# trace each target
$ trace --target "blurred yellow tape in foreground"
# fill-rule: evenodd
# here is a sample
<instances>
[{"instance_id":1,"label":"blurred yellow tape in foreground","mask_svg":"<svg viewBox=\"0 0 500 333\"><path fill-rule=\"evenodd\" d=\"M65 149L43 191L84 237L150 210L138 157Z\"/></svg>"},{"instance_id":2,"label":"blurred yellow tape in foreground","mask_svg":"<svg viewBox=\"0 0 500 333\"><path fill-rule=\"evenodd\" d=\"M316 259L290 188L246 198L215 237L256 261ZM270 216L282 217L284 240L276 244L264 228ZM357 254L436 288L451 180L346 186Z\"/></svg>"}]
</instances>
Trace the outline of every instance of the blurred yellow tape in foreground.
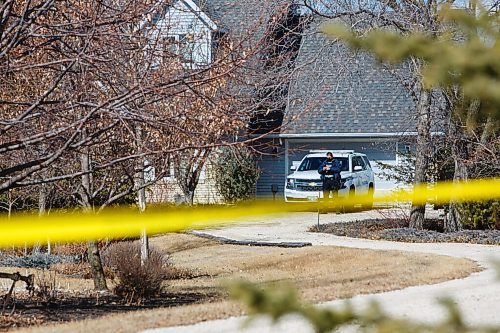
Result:
<instances>
[{"instance_id":1,"label":"blurred yellow tape in foreground","mask_svg":"<svg viewBox=\"0 0 500 333\"><path fill-rule=\"evenodd\" d=\"M392 193L375 200L376 201L392 202L399 201L412 201L416 203L424 203L428 202L442 204L447 204L450 200L463 201L480 201L500 198L500 179L496 178L494 179L486 179L455 183L451 182L443 182L435 184L425 184L416 187L412 190L405 191L403 190Z\"/></svg>"},{"instance_id":2,"label":"blurred yellow tape in foreground","mask_svg":"<svg viewBox=\"0 0 500 333\"><path fill-rule=\"evenodd\" d=\"M42 243L48 240L55 242L70 242L83 241L91 239L136 237L145 229L149 235L155 234L182 231L188 229L200 229L219 226L238 222L245 218L260 217L271 214L316 209L318 204L306 204L296 205L267 201L258 201L234 206L221 207L183 208L178 209L168 208L154 208L143 214L139 214L136 210L129 208L111 209L99 214L84 214L60 213L41 218L34 215L21 214L12 216L9 220L6 216L0 216L0 247L17 246L28 244ZM402 201L446 203L451 200L462 201L500 199L500 179L490 179L458 183L441 183L433 185L417 187L412 191L401 191L392 193L382 197L375 197L374 202L393 202ZM327 204L331 206L346 206L360 204L369 204L371 200L367 197L357 196L353 198L341 198ZM259 219L265 221L264 217Z\"/></svg>"}]
</instances>

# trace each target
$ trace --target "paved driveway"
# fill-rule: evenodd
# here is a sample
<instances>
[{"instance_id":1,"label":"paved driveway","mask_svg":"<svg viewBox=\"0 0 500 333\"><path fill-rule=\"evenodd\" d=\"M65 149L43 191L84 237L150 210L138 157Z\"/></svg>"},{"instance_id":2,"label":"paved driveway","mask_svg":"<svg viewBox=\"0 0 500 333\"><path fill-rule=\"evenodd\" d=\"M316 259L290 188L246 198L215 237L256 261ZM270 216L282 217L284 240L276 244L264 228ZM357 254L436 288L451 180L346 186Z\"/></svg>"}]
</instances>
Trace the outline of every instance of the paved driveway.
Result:
<instances>
[{"instance_id":1,"label":"paved driveway","mask_svg":"<svg viewBox=\"0 0 500 333\"><path fill-rule=\"evenodd\" d=\"M452 297L463 311L466 321L470 323L500 325L500 284L492 264L493 260L500 261L500 246L460 244L417 244L357 239L318 233L308 233L308 228L317 222L317 214L308 212L272 216L261 219L254 219L236 226L205 231L212 235L238 240L248 240L282 242L310 242L314 245L332 245L348 247L387 250L397 250L438 254L473 259L485 269L464 279L450 281L433 285L412 287L401 290L369 295L357 296L349 300L360 309L373 300L378 301L386 311L394 315L419 321L430 322L441 319L445 313L435 300L441 297ZM206 322L188 326L149 330L148 333L199 332L243 332L247 333L280 332L313 332L308 324L299 318L291 316L273 327L267 319L260 319L247 328L241 329L246 317L234 317L229 319ZM373 211L347 214L334 214L320 215L320 223L325 223L358 220L382 216L378 213ZM339 300L324 303L320 306L340 306L344 301Z\"/></svg>"}]
</instances>

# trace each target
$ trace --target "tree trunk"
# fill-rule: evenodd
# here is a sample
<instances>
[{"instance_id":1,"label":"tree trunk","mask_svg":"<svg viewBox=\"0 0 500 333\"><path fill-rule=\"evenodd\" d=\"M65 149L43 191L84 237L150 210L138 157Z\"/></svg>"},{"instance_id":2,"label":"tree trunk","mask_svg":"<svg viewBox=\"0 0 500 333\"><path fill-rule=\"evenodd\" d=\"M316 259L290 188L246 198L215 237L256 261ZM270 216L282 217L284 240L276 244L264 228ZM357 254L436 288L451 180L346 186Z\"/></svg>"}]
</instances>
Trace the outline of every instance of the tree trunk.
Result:
<instances>
[{"instance_id":1,"label":"tree trunk","mask_svg":"<svg viewBox=\"0 0 500 333\"><path fill-rule=\"evenodd\" d=\"M14 205L12 198L12 193L11 195L12 190L10 188L7 192L7 196L8 200L7 199L8 216L9 221L12 215L13 203Z\"/></svg>"},{"instance_id":2,"label":"tree trunk","mask_svg":"<svg viewBox=\"0 0 500 333\"><path fill-rule=\"evenodd\" d=\"M145 186L144 160L141 157L136 164L134 179L134 186L136 190L137 194L138 206L140 213L145 212L146 208L146 194L144 184ZM144 264L145 261L149 259L149 243L147 234L147 230L142 230L140 238L141 250L141 264ZM136 126L136 143L139 153L142 149L142 129L138 126Z\"/></svg>"},{"instance_id":3,"label":"tree trunk","mask_svg":"<svg viewBox=\"0 0 500 333\"><path fill-rule=\"evenodd\" d=\"M463 140L459 139L454 142L452 147L453 151L453 155L455 166L453 182L467 181L468 177L468 173L467 168L464 162L467 157L467 148L466 144ZM459 209L459 203L455 200L451 198L449 206L449 210L444 220L444 232L451 232L460 231L462 228L462 220ZM460 131L459 135L463 136L464 134Z\"/></svg>"},{"instance_id":4,"label":"tree trunk","mask_svg":"<svg viewBox=\"0 0 500 333\"><path fill-rule=\"evenodd\" d=\"M88 259L90 265L94 283L94 290L108 290L106 281L101 260L99 251L99 247L97 241L90 241L87 243Z\"/></svg>"},{"instance_id":5,"label":"tree trunk","mask_svg":"<svg viewBox=\"0 0 500 333\"><path fill-rule=\"evenodd\" d=\"M136 182L135 186L139 190L137 191L138 201L138 206L140 213L144 213L146 209L146 195L144 186L145 182L144 175L144 170L140 169L136 174L135 180ZM143 229L141 233L140 239L141 247L141 263L144 263L149 257L149 243L147 234L147 230ZM142 159L139 161L142 162Z\"/></svg>"},{"instance_id":6,"label":"tree trunk","mask_svg":"<svg viewBox=\"0 0 500 333\"><path fill-rule=\"evenodd\" d=\"M469 177L469 173L465 161L470 158L466 137L467 135L460 126L455 124L455 136L456 138L452 146L452 151L455 165L453 181L456 182L466 182ZM454 232L462 230L463 224L462 217L459 209L460 204L455 200L451 198L449 205L449 210L444 221L444 232ZM489 138L494 133L495 123L490 115L487 119L480 138L481 145L477 145L477 150L482 146L486 146ZM472 118L476 116L480 105L479 101L471 101L468 111L468 116Z\"/></svg>"},{"instance_id":7,"label":"tree trunk","mask_svg":"<svg viewBox=\"0 0 500 333\"><path fill-rule=\"evenodd\" d=\"M97 241L92 240L87 243L87 254L94 283L95 290L108 290L100 255ZM92 209L91 196L92 194L90 168L90 157L88 149L85 148L80 154L82 172L86 173L82 177L81 196L84 213L91 213Z\"/></svg>"},{"instance_id":8,"label":"tree trunk","mask_svg":"<svg viewBox=\"0 0 500 333\"><path fill-rule=\"evenodd\" d=\"M46 184L42 184L39 188L38 207L38 213L39 217L41 217L45 215L46 211L47 191L46 191L47 186Z\"/></svg>"},{"instance_id":9,"label":"tree trunk","mask_svg":"<svg viewBox=\"0 0 500 333\"><path fill-rule=\"evenodd\" d=\"M417 108L417 132L416 151L414 187L416 187L427 182L426 175L428 167L428 157L430 154L430 143L431 139L430 130L431 123L430 118L431 94L429 90L422 89ZM425 217L425 203L419 204L413 202L410 215L410 228L419 229L423 229L423 225Z\"/></svg>"},{"instance_id":10,"label":"tree trunk","mask_svg":"<svg viewBox=\"0 0 500 333\"><path fill-rule=\"evenodd\" d=\"M177 181L183 193L184 197L185 203L192 206L194 202L195 191L199 182L201 173L204 166L211 151L210 149L204 149L200 151L198 150L189 151L174 155L173 159L174 161L174 167L176 174Z\"/></svg>"},{"instance_id":11,"label":"tree trunk","mask_svg":"<svg viewBox=\"0 0 500 333\"><path fill-rule=\"evenodd\" d=\"M46 202L47 196L46 189L47 185L42 183L39 187L38 206L38 214L39 218L43 217L45 215L46 211ZM42 246L38 243L33 245L32 254L36 254L40 253L41 247Z\"/></svg>"},{"instance_id":12,"label":"tree trunk","mask_svg":"<svg viewBox=\"0 0 500 333\"><path fill-rule=\"evenodd\" d=\"M184 192L184 194L186 203L191 206L194 204L194 197L195 191L190 189L189 189Z\"/></svg>"}]
</instances>

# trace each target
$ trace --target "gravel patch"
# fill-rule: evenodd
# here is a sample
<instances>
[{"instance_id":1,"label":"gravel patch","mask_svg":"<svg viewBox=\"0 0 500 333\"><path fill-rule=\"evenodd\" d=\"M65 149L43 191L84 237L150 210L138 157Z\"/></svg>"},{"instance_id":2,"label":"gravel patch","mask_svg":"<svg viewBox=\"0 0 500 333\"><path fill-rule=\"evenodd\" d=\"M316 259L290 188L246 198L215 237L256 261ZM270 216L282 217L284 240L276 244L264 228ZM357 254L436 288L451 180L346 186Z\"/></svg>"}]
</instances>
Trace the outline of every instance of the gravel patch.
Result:
<instances>
[{"instance_id":1,"label":"gravel patch","mask_svg":"<svg viewBox=\"0 0 500 333\"><path fill-rule=\"evenodd\" d=\"M417 243L439 243L443 242L450 243L463 243L493 245L500 245L500 230L463 230L458 232L446 233L442 232L443 226L441 220L427 220L423 227L427 230L416 230L408 227L408 223L402 220L395 220L374 219L370 220L326 224L310 228L310 231L315 232L329 233L339 236L343 236L376 240L384 240Z\"/></svg>"}]
</instances>

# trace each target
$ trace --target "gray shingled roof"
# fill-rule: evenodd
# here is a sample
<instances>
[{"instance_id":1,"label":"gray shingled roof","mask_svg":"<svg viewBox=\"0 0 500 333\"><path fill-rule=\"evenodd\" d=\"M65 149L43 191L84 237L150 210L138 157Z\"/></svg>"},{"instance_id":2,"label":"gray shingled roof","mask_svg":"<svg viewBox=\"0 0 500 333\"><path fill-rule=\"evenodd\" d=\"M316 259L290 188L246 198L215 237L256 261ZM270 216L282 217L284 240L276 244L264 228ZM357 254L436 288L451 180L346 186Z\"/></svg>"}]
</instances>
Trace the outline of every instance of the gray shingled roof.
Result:
<instances>
[{"instance_id":1,"label":"gray shingled roof","mask_svg":"<svg viewBox=\"0 0 500 333\"><path fill-rule=\"evenodd\" d=\"M401 77L392 74L370 56L361 52L353 53L339 42L328 39L317 31L318 24L314 24L305 34L296 64L297 71L289 90L289 103L285 116L285 127L282 134L344 133L390 133L415 132L415 104L401 82Z\"/></svg>"},{"instance_id":2,"label":"gray shingled roof","mask_svg":"<svg viewBox=\"0 0 500 333\"><path fill-rule=\"evenodd\" d=\"M239 1L233 0L196 0L197 5L222 29L226 29L236 38L240 38L246 34L255 35L260 35L251 32L257 29L262 31L266 27L269 20L283 4L287 3L290 0L275 0L271 1L253 0L243 0ZM251 38L256 40L256 37Z\"/></svg>"}]
</instances>

